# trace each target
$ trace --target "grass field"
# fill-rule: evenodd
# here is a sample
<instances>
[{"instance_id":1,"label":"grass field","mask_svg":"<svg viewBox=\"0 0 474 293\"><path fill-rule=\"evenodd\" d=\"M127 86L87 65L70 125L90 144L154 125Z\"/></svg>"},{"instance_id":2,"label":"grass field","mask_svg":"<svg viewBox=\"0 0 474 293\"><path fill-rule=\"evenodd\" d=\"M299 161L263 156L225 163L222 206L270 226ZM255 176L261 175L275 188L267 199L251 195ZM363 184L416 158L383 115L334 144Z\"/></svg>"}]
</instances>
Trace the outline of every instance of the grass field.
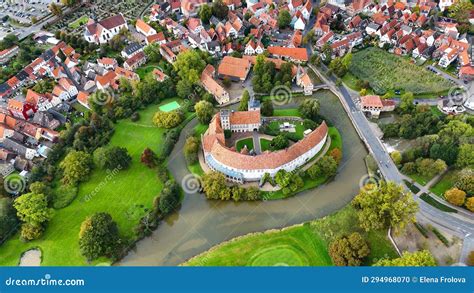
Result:
<instances>
[{"instance_id":1,"label":"grass field","mask_svg":"<svg viewBox=\"0 0 474 293\"><path fill-rule=\"evenodd\" d=\"M416 182L423 186L424 186L434 177L430 177L415 173L416 174L412 174L406 175L415 181Z\"/></svg>"},{"instance_id":2,"label":"grass field","mask_svg":"<svg viewBox=\"0 0 474 293\"><path fill-rule=\"evenodd\" d=\"M68 24L69 27L73 29L76 29L85 24L88 22L89 18L89 17L85 15Z\"/></svg>"},{"instance_id":3,"label":"grass field","mask_svg":"<svg viewBox=\"0 0 474 293\"><path fill-rule=\"evenodd\" d=\"M378 48L368 48L354 54L349 70L352 75L361 80L368 81L372 89L376 92L382 94L388 91L392 92L399 89L402 93L408 91L417 94L430 93L437 94L446 93L452 85L443 78L425 69L409 62L408 60L387 52Z\"/></svg>"},{"instance_id":4,"label":"grass field","mask_svg":"<svg viewBox=\"0 0 474 293\"><path fill-rule=\"evenodd\" d=\"M437 183L430 188L431 193L432 192L436 195L442 198L444 198L444 194L448 189L452 188L455 182L456 178L458 174L458 171L454 170L448 170L443 176Z\"/></svg>"},{"instance_id":5,"label":"grass field","mask_svg":"<svg viewBox=\"0 0 474 293\"><path fill-rule=\"evenodd\" d=\"M248 138L242 139L236 142L236 148L237 152L240 152L242 148L246 145L248 150L250 151L251 150L254 148L253 139L254 138L250 138L252 137Z\"/></svg>"},{"instance_id":6,"label":"grass field","mask_svg":"<svg viewBox=\"0 0 474 293\"><path fill-rule=\"evenodd\" d=\"M363 232L358 226L355 210L349 205L335 214L305 224L288 227L280 230L271 230L259 233L255 233L236 238L218 245L188 261L183 265L194 266L331 266L332 262L328 254L328 246L337 237L354 232L359 232L366 236L371 252L364 264L369 265L382 258L393 258L398 256L386 236L386 231L379 231L368 233Z\"/></svg>"},{"instance_id":7,"label":"grass field","mask_svg":"<svg viewBox=\"0 0 474 293\"><path fill-rule=\"evenodd\" d=\"M22 253L32 248L39 248L42 252L42 265L87 265L86 261L80 254L78 244L78 234L81 223L88 216L96 212L109 212L118 225L121 235L129 239L135 238L133 230L142 216L152 207L153 199L161 191L162 183L158 181L155 171L144 166L140 161L140 156L144 148L149 147L158 153L160 149L160 140L164 131L153 126L151 121L154 113L158 110L158 106L154 105L140 112L140 121L132 122L128 119L120 121L116 124L115 132L111 140L110 145L126 147L132 158L132 165L125 171L120 171L116 174L96 169L92 173L89 181L80 184L78 195L69 206L55 211L54 216L48 224L45 232L41 239L26 243L21 242L18 235L14 236L0 247L0 265L17 265ZM89 195L91 200L84 200ZM103 258L97 262L103 262Z\"/></svg>"},{"instance_id":8,"label":"grass field","mask_svg":"<svg viewBox=\"0 0 474 293\"><path fill-rule=\"evenodd\" d=\"M293 116L300 117L300 113L299 113L298 109L275 109L274 112L273 116Z\"/></svg>"}]
</instances>

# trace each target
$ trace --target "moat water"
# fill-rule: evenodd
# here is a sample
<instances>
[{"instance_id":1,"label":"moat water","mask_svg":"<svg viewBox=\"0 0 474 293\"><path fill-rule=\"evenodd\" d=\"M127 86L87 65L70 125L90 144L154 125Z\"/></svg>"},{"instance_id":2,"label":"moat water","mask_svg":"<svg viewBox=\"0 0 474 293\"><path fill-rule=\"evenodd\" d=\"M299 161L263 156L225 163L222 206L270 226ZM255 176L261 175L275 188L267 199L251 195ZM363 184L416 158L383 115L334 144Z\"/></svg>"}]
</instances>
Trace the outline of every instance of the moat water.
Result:
<instances>
[{"instance_id":1,"label":"moat water","mask_svg":"<svg viewBox=\"0 0 474 293\"><path fill-rule=\"evenodd\" d=\"M201 194L186 194L179 211L172 215L157 228L152 235L138 242L135 249L131 251L118 265L136 266L172 266L180 264L190 258L207 250L213 246L229 239L249 233L284 227L326 216L340 209L349 203L358 191L360 179L367 173L364 161L367 151L352 125L337 97L328 91L318 91L313 96L320 99L321 107L321 114L327 118L341 133L343 140L343 159L338 174L333 181L315 189L303 192L291 198L281 200L258 202L231 202L209 201ZM186 126L170 158L168 167L178 182L189 173L182 152L185 136L192 131L197 122L196 118ZM296 107L303 98L295 98L292 103L284 106L290 108Z\"/></svg>"}]
</instances>

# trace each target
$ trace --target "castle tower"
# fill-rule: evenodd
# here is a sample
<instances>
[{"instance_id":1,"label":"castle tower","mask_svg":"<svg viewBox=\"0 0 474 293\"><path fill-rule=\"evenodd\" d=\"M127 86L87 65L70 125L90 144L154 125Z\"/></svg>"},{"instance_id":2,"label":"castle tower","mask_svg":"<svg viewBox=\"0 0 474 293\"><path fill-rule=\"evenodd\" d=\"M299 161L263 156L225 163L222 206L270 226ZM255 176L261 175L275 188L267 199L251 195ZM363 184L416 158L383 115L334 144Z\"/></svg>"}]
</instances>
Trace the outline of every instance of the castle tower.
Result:
<instances>
[{"instance_id":1,"label":"castle tower","mask_svg":"<svg viewBox=\"0 0 474 293\"><path fill-rule=\"evenodd\" d=\"M221 125L222 129L226 130L230 130L231 129L230 124L230 111L226 109L224 109L220 111L220 115Z\"/></svg>"},{"instance_id":2,"label":"castle tower","mask_svg":"<svg viewBox=\"0 0 474 293\"><path fill-rule=\"evenodd\" d=\"M249 100L248 105L248 111L260 111L260 101L255 99L253 95L252 95Z\"/></svg>"}]
</instances>

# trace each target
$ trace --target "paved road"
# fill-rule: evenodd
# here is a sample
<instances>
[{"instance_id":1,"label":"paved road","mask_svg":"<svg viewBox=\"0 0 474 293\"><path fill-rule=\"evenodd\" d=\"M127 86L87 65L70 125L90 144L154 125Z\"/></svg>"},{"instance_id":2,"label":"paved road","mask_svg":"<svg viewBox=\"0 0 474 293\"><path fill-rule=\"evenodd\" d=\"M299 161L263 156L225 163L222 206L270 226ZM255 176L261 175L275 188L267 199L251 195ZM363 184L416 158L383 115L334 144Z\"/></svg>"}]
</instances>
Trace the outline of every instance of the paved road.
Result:
<instances>
[{"instance_id":1,"label":"paved road","mask_svg":"<svg viewBox=\"0 0 474 293\"><path fill-rule=\"evenodd\" d=\"M253 140L254 150L257 155L260 154L261 154L261 149L259 133L256 131L254 131L253 134Z\"/></svg>"},{"instance_id":2,"label":"paved road","mask_svg":"<svg viewBox=\"0 0 474 293\"><path fill-rule=\"evenodd\" d=\"M373 132L366 117L357 107L354 101L345 86L335 87L335 78L331 76L331 81L327 80L323 75L319 74L331 87L335 91L340 93L341 102L345 105L346 110L360 136L377 162L380 170L386 180L402 183L403 178L381 142ZM474 226L472 222L460 216L443 212L437 209L415 196L415 200L418 202L420 210L419 213L433 222L450 230L458 235L463 237L467 234L474 233ZM309 65L315 72L320 73L314 66Z\"/></svg>"}]
</instances>

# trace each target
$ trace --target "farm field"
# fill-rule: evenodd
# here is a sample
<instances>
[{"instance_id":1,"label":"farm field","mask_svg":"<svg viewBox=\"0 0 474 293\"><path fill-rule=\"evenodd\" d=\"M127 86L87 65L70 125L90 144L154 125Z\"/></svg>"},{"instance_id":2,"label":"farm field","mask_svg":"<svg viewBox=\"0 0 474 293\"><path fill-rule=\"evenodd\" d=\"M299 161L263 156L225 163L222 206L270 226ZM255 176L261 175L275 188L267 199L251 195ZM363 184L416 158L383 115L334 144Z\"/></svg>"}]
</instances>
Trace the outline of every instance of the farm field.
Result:
<instances>
[{"instance_id":1,"label":"farm field","mask_svg":"<svg viewBox=\"0 0 474 293\"><path fill-rule=\"evenodd\" d=\"M451 86L450 83L443 78L425 69L409 62L408 60L377 48L368 48L354 54L349 70L351 74L360 80L369 82L371 88L378 94L383 94L386 92L393 92L397 90L404 92L412 92L415 94L442 94L447 92Z\"/></svg>"},{"instance_id":2,"label":"farm field","mask_svg":"<svg viewBox=\"0 0 474 293\"><path fill-rule=\"evenodd\" d=\"M364 265L370 265L374 262L384 257L392 258L398 256L386 236L386 231L365 233L358 228L355 210L350 205L334 214L314 221L277 230L273 230L245 235L220 244L184 263L185 266L331 266L332 262L328 253L328 245L339 236L348 234L356 231L365 235L371 249L371 252Z\"/></svg>"},{"instance_id":3,"label":"farm field","mask_svg":"<svg viewBox=\"0 0 474 293\"><path fill-rule=\"evenodd\" d=\"M88 181L80 184L78 195L67 207L55 210L53 218L48 224L44 234L40 239L25 243L19 241L19 235L15 235L0 247L0 265L7 265L14 266L18 264L21 254L32 248L39 248L42 253L42 265L73 265L91 265L80 254L78 242L78 235L81 223L88 216L96 212L108 212L117 223L121 236L129 240L134 240L134 229L143 215L152 208L153 200L162 188L162 183L158 180L155 170L145 167L140 161L141 154L147 146L156 152L160 153L160 141L165 131L152 125L153 114L158 110L159 105L153 105L140 112L140 120L134 123L129 119L119 121L115 126L115 132L110 141L110 145L126 147L132 159L132 163L128 170L112 173L97 169L93 170ZM107 261L102 258L92 263ZM162 104L168 103L174 100L166 100Z\"/></svg>"}]
</instances>

